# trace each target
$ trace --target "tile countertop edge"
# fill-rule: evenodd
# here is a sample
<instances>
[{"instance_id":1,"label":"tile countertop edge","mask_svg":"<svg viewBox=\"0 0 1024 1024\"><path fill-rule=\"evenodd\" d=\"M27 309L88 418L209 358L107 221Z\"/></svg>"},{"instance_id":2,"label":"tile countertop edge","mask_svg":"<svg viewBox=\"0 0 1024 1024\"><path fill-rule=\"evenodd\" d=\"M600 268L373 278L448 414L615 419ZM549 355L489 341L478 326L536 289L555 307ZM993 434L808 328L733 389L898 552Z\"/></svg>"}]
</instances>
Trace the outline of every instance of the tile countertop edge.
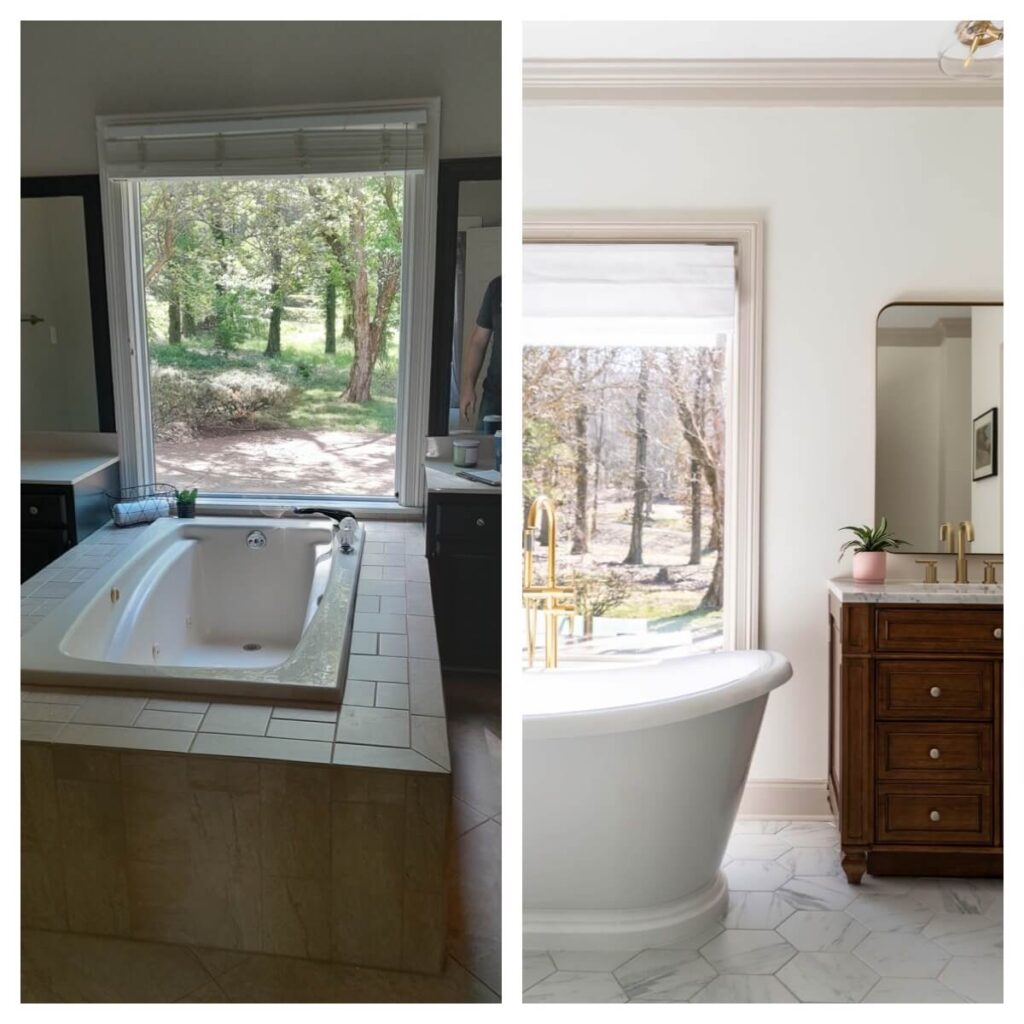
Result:
<instances>
[{"instance_id":1,"label":"tile countertop edge","mask_svg":"<svg viewBox=\"0 0 1024 1024\"><path fill-rule=\"evenodd\" d=\"M971 605L1002 605L1004 598L1002 585L970 584L965 585L945 584L924 584L909 580L890 580L880 584L868 584L856 582L850 578L833 578L828 581L830 593L842 603L954 604Z\"/></svg>"}]
</instances>

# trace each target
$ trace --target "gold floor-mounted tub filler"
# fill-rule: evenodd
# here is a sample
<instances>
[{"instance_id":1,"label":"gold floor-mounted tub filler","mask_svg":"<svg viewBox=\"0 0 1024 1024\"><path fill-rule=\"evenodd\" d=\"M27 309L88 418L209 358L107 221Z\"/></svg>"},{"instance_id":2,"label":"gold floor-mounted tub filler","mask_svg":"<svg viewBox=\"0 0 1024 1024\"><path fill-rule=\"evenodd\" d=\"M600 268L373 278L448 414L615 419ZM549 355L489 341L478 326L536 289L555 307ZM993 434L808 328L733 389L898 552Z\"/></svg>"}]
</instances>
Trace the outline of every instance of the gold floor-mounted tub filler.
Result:
<instances>
[{"instance_id":1,"label":"gold floor-mounted tub filler","mask_svg":"<svg viewBox=\"0 0 1024 1024\"><path fill-rule=\"evenodd\" d=\"M540 495L533 501L527 514L523 537L524 566L523 585L523 600L526 613L528 658L528 668L533 666L538 611L545 616L545 668L557 668L557 645L559 618L563 617L571 619L576 612L574 588L558 586L556 580L556 510L554 502L548 496ZM539 526L537 519L539 512L547 515L547 546L548 558L546 583L542 586L534 586L533 549Z\"/></svg>"}]
</instances>

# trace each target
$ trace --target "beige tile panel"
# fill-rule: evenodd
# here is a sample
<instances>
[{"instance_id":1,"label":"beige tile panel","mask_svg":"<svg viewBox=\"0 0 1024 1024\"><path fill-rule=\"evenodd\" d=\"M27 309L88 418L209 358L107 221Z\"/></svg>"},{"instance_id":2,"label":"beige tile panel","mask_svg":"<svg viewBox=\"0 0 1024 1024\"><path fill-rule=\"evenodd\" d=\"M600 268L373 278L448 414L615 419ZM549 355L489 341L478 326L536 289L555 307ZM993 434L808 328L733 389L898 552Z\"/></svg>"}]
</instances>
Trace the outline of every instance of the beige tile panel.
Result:
<instances>
[{"instance_id":1,"label":"beige tile panel","mask_svg":"<svg viewBox=\"0 0 1024 1024\"><path fill-rule=\"evenodd\" d=\"M155 750L187 752L193 740L193 733L177 730L145 729L128 726L83 725L73 721L63 726L57 737L58 742L62 744L99 746L123 749Z\"/></svg>"},{"instance_id":2,"label":"beige tile panel","mask_svg":"<svg viewBox=\"0 0 1024 1024\"><path fill-rule=\"evenodd\" d=\"M269 706L236 704L221 704L215 703L210 706L201 727L201 731L226 734L264 736L266 732L273 708Z\"/></svg>"},{"instance_id":3,"label":"beige tile panel","mask_svg":"<svg viewBox=\"0 0 1024 1024\"><path fill-rule=\"evenodd\" d=\"M147 703L145 698L94 695L90 694L85 696L84 701L73 717L74 722L84 724L119 726L132 726Z\"/></svg>"},{"instance_id":4,"label":"beige tile panel","mask_svg":"<svg viewBox=\"0 0 1024 1024\"><path fill-rule=\"evenodd\" d=\"M418 715L444 716L445 711L444 695L439 661L435 659L424 659L410 658L409 663L410 693L411 709L412 713Z\"/></svg>"},{"instance_id":5,"label":"beige tile panel","mask_svg":"<svg viewBox=\"0 0 1024 1024\"><path fill-rule=\"evenodd\" d=\"M331 958L331 888L328 879L279 877L265 873L262 878L262 929L260 949L266 953L326 960Z\"/></svg>"},{"instance_id":6,"label":"beige tile panel","mask_svg":"<svg viewBox=\"0 0 1024 1024\"><path fill-rule=\"evenodd\" d=\"M259 849L263 872L279 877L327 880L330 876L331 844L331 769L326 767L285 764L260 764L260 824Z\"/></svg>"},{"instance_id":7,"label":"beige tile panel","mask_svg":"<svg viewBox=\"0 0 1024 1024\"><path fill-rule=\"evenodd\" d=\"M346 765L402 771L431 772L445 772L444 768L423 755L410 748L375 746L369 746L347 743L335 743L332 762L337 765Z\"/></svg>"},{"instance_id":8,"label":"beige tile panel","mask_svg":"<svg viewBox=\"0 0 1024 1024\"><path fill-rule=\"evenodd\" d=\"M111 780L88 781L62 776L59 758L55 756L56 784L61 840L61 852L69 929L88 933L127 935L129 930L129 909L124 817L120 782Z\"/></svg>"},{"instance_id":9,"label":"beige tile panel","mask_svg":"<svg viewBox=\"0 0 1024 1024\"><path fill-rule=\"evenodd\" d=\"M67 928L67 913L62 866L58 807L51 747L40 744L22 744L21 759L21 910L23 923L30 926L60 930Z\"/></svg>"},{"instance_id":10,"label":"beige tile panel","mask_svg":"<svg viewBox=\"0 0 1024 1024\"><path fill-rule=\"evenodd\" d=\"M318 721L298 720L283 718L272 718L267 732L267 736L331 742L334 738L335 726L335 721Z\"/></svg>"}]
</instances>

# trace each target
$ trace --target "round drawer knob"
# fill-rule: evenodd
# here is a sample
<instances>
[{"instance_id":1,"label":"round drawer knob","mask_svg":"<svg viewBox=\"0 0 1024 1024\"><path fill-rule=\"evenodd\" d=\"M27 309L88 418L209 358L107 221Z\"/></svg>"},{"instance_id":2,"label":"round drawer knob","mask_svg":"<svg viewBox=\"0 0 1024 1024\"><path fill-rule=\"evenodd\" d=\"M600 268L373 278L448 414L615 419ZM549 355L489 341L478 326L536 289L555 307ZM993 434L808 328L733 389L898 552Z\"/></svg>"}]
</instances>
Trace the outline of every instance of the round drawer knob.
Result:
<instances>
[{"instance_id":1,"label":"round drawer knob","mask_svg":"<svg viewBox=\"0 0 1024 1024\"><path fill-rule=\"evenodd\" d=\"M1002 639L1002 627L996 627L993 631L994 638L998 639Z\"/></svg>"},{"instance_id":2,"label":"round drawer knob","mask_svg":"<svg viewBox=\"0 0 1024 1024\"><path fill-rule=\"evenodd\" d=\"M932 698L936 698L940 697L942 692L940 687L936 686L930 687L930 695Z\"/></svg>"},{"instance_id":3,"label":"round drawer knob","mask_svg":"<svg viewBox=\"0 0 1024 1024\"><path fill-rule=\"evenodd\" d=\"M476 519L476 526L481 527L485 526L485 519L481 517Z\"/></svg>"},{"instance_id":4,"label":"round drawer knob","mask_svg":"<svg viewBox=\"0 0 1024 1024\"><path fill-rule=\"evenodd\" d=\"M930 820L933 822L937 822L941 820L940 812L936 810L932 810L929 815Z\"/></svg>"},{"instance_id":5,"label":"round drawer knob","mask_svg":"<svg viewBox=\"0 0 1024 1024\"><path fill-rule=\"evenodd\" d=\"M35 516L39 514L39 510L37 506L29 506L29 514Z\"/></svg>"},{"instance_id":6,"label":"round drawer knob","mask_svg":"<svg viewBox=\"0 0 1024 1024\"><path fill-rule=\"evenodd\" d=\"M931 748L929 752L930 759L938 759L940 756L940 752L938 748Z\"/></svg>"}]
</instances>

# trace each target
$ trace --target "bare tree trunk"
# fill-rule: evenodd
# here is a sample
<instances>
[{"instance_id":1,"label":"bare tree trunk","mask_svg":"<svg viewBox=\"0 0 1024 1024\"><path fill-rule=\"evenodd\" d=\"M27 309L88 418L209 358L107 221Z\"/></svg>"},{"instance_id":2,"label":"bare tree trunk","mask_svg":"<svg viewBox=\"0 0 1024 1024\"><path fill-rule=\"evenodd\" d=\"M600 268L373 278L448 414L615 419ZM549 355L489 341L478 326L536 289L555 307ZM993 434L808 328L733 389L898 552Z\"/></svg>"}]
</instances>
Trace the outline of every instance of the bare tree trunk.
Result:
<instances>
[{"instance_id":1,"label":"bare tree trunk","mask_svg":"<svg viewBox=\"0 0 1024 1024\"><path fill-rule=\"evenodd\" d=\"M574 452L574 465L576 498L574 512L573 537L571 554L583 554L589 552L588 505L588 488L589 448L587 435L589 412L586 396L585 380L589 366L588 352L582 349L578 354L576 399L574 414L575 437Z\"/></svg>"},{"instance_id":2,"label":"bare tree trunk","mask_svg":"<svg viewBox=\"0 0 1024 1024\"><path fill-rule=\"evenodd\" d=\"M334 279L328 279L325 294L325 354L336 354L336 323L337 289Z\"/></svg>"},{"instance_id":3,"label":"bare tree trunk","mask_svg":"<svg viewBox=\"0 0 1024 1024\"><path fill-rule=\"evenodd\" d=\"M270 315L267 343L264 355L270 357L279 356L281 351L281 324L283 316L283 308L284 298L281 282L277 276L282 268L283 259L280 252L274 251L271 256L271 265L274 278L270 295L272 305Z\"/></svg>"},{"instance_id":4,"label":"bare tree trunk","mask_svg":"<svg viewBox=\"0 0 1024 1024\"><path fill-rule=\"evenodd\" d=\"M709 611L721 609L723 605L723 563L721 549L717 554L713 569L711 582L698 607L697 611Z\"/></svg>"},{"instance_id":5,"label":"bare tree trunk","mask_svg":"<svg viewBox=\"0 0 1024 1024\"><path fill-rule=\"evenodd\" d=\"M702 547L702 482L700 464L696 459L691 457L690 462L690 514L691 518L690 547L688 565L699 565L701 561Z\"/></svg>"},{"instance_id":6,"label":"bare tree trunk","mask_svg":"<svg viewBox=\"0 0 1024 1024\"><path fill-rule=\"evenodd\" d=\"M590 537L595 536L598 532L599 489L600 485L601 461L603 452L605 432L605 415L604 402L601 400L597 432L594 444L594 472L592 492L592 506L590 530Z\"/></svg>"},{"instance_id":7,"label":"bare tree trunk","mask_svg":"<svg viewBox=\"0 0 1024 1024\"><path fill-rule=\"evenodd\" d=\"M182 312L182 335L187 338L194 337L197 332L197 325L194 313L189 308L185 307Z\"/></svg>"},{"instance_id":8,"label":"bare tree trunk","mask_svg":"<svg viewBox=\"0 0 1024 1024\"><path fill-rule=\"evenodd\" d=\"M180 345L182 338L182 323L180 298L178 292L172 292L168 302L168 343L171 345Z\"/></svg>"},{"instance_id":9,"label":"bare tree trunk","mask_svg":"<svg viewBox=\"0 0 1024 1024\"><path fill-rule=\"evenodd\" d=\"M650 368L650 354L645 348L641 353L641 358L635 414L635 434L636 442L634 466L632 527L629 550L622 564L631 565L643 565L643 530L648 491L647 468L647 453L648 437L646 424Z\"/></svg>"}]
</instances>

